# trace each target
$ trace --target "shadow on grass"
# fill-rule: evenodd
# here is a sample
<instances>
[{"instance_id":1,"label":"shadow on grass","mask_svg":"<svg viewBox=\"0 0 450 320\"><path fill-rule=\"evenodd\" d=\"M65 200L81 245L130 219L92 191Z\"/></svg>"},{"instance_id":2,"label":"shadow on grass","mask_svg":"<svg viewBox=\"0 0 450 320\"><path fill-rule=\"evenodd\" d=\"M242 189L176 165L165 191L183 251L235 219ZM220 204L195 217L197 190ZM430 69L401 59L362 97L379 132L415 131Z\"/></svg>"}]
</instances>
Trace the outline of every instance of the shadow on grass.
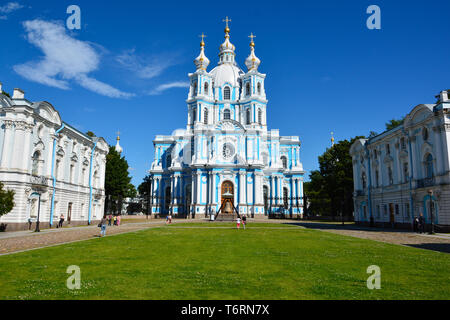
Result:
<instances>
[{"instance_id":1,"label":"shadow on grass","mask_svg":"<svg viewBox=\"0 0 450 320\"><path fill-rule=\"evenodd\" d=\"M445 253L450 253L450 243L424 243L420 244L404 244L407 246L435 251L437 251Z\"/></svg>"},{"instance_id":2,"label":"shadow on grass","mask_svg":"<svg viewBox=\"0 0 450 320\"><path fill-rule=\"evenodd\" d=\"M405 233L412 233L412 231L405 229L391 228L373 227L361 226L350 223L342 225L340 222L332 223L308 222L287 222L286 224L301 226L310 229L316 229L339 230L352 230L359 231L382 232L391 232L396 233L400 232Z\"/></svg>"}]
</instances>

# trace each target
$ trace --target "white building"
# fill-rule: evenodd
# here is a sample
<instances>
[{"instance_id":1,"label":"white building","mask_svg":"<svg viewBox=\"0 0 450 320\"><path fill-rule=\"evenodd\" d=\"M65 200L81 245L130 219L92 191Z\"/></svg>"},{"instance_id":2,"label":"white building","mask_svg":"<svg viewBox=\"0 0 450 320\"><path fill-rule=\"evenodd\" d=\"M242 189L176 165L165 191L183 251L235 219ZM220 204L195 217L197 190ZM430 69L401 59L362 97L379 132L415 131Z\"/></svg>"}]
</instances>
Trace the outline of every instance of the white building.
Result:
<instances>
[{"instance_id":1,"label":"white building","mask_svg":"<svg viewBox=\"0 0 450 320\"><path fill-rule=\"evenodd\" d=\"M372 216L375 223L379 225L394 225L400 227L411 227L413 217L423 214L428 225L431 221L430 209L433 213L433 222L438 225L436 230L450 230L450 102L447 91L442 91L436 104L421 104L417 106L406 116L402 125L371 138L357 140L351 147L350 151L353 161L354 187L355 221L359 223L369 223Z\"/></svg>"},{"instance_id":2,"label":"white building","mask_svg":"<svg viewBox=\"0 0 450 320\"><path fill-rule=\"evenodd\" d=\"M235 60L235 47L230 41L230 30L227 25L225 32L225 41L220 46L218 66L207 72L209 61L204 52L205 42L201 41L200 55L194 60L197 70L189 75L190 85L187 101L187 128L175 130L171 136L156 136L154 143L155 155L150 172L152 181L152 214L171 214L181 216L218 214L241 214L263 216L271 212L280 212L284 214L301 215L303 211L303 168L300 159L300 142L298 136L280 136L278 130L268 130L268 120L266 116L267 100L264 84L266 76L258 71L260 61L255 54L253 38L250 44L250 54L245 61L248 71L241 70Z\"/></svg>"},{"instance_id":3,"label":"white building","mask_svg":"<svg viewBox=\"0 0 450 320\"><path fill-rule=\"evenodd\" d=\"M12 98L4 94L0 94L0 179L7 189L15 190L13 210L0 218L0 222L8 225L6 230L15 230L28 228L29 219L34 222L38 216L42 227L56 224L60 215L64 214L66 221L72 224L82 224L101 219L104 205L104 181L106 157L108 145L103 138L92 138L63 122L54 107L48 102L31 102L24 98L24 91L15 88Z\"/></svg>"}]
</instances>

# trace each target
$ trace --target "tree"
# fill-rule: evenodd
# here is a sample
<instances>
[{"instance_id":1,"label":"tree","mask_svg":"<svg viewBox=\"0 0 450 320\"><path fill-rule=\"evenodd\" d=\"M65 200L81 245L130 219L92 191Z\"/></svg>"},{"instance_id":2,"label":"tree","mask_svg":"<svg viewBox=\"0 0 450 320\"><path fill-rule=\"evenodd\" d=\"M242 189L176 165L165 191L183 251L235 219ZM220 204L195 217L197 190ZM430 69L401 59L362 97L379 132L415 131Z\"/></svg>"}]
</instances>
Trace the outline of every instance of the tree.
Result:
<instances>
[{"instance_id":1,"label":"tree","mask_svg":"<svg viewBox=\"0 0 450 320\"><path fill-rule=\"evenodd\" d=\"M138 186L138 192L141 198L142 207L142 211L148 214L149 214L150 202L151 202L150 195L150 190L151 182L150 177L151 176L147 175L143 178L143 182Z\"/></svg>"},{"instance_id":2,"label":"tree","mask_svg":"<svg viewBox=\"0 0 450 320\"><path fill-rule=\"evenodd\" d=\"M363 137L356 137L352 139L340 141L329 148L318 158L319 164L319 170L312 171L310 174L310 181L305 184L305 194L309 203L309 212L315 214L323 215L340 216L341 212L345 216L351 215L353 211L353 201L352 197L353 189L353 170L352 159L349 152L350 148L354 141Z\"/></svg>"},{"instance_id":3,"label":"tree","mask_svg":"<svg viewBox=\"0 0 450 320\"><path fill-rule=\"evenodd\" d=\"M16 193L12 190L3 190L4 184L0 182L0 217L10 212L13 208L15 204L14 201L14 195Z\"/></svg>"},{"instance_id":4,"label":"tree","mask_svg":"<svg viewBox=\"0 0 450 320\"><path fill-rule=\"evenodd\" d=\"M121 213L122 199L128 197L134 197L136 193L135 187L131 183L131 178L128 171L129 167L128 163L125 158L118 153L113 146L110 146L108 155L106 157L105 182L105 192L107 200L105 207L105 213L112 212Z\"/></svg>"},{"instance_id":5,"label":"tree","mask_svg":"<svg viewBox=\"0 0 450 320\"><path fill-rule=\"evenodd\" d=\"M92 137L90 138L97 136L91 131L87 131L86 134L87 136Z\"/></svg>"},{"instance_id":6,"label":"tree","mask_svg":"<svg viewBox=\"0 0 450 320\"><path fill-rule=\"evenodd\" d=\"M148 175L143 178L143 182L138 186L138 190L139 194L143 197L148 196L150 192L150 176Z\"/></svg>"},{"instance_id":7,"label":"tree","mask_svg":"<svg viewBox=\"0 0 450 320\"><path fill-rule=\"evenodd\" d=\"M11 98L10 94L2 90L2 94L10 98Z\"/></svg>"},{"instance_id":8,"label":"tree","mask_svg":"<svg viewBox=\"0 0 450 320\"><path fill-rule=\"evenodd\" d=\"M398 126L403 124L404 118L400 118L402 119L392 119L385 124L386 128L386 130L390 130Z\"/></svg>"}]
</instances>

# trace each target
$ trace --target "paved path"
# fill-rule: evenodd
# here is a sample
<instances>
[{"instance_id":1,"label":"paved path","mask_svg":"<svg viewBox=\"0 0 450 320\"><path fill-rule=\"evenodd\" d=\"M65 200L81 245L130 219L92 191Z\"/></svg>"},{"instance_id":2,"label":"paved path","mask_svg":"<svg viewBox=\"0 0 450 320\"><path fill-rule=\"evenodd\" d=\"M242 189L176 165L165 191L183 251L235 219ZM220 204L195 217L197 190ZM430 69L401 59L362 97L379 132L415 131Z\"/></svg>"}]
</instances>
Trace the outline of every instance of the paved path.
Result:
<instances>
[{"instance_id":1,"label":"paved path","mask_svg":"<svg viewBox=\"0 0 450 320\"><path fill-rule=\"evenodd\" d=\"M353 224L348 224L342 225L338 223L325 223L301 221L303 222L293 222L293 223L309 229L313 229L361 238L407 246L443 252L450 253L450 234L437 234L433 235L425 234L420 234L405 230L396 229L374 228L358 226Z\"/></svg>"}]
</instances>

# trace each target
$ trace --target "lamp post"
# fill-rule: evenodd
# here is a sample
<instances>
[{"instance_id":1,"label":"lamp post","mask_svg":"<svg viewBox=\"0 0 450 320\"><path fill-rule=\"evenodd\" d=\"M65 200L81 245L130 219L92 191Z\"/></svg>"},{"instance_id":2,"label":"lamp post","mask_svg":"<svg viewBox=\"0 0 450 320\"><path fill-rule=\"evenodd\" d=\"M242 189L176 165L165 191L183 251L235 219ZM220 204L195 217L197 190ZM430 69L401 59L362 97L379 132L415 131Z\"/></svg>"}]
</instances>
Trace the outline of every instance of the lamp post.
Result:
<instances>
[{"instance_id":1,"label":"lamp post","mask_svg":"<svg viewBox=\"0 0 450 320\"><path fill-rule=\"evenodd\" d=\"M430 215L431 225L431 229L430 234L434 234L434 227L433 206L433 200L432 198L433 194L433 190L430 189L428 192L428 193L430 197Z\"/></svg>"},{"instance_id":2,"label":"lamp post","mask_svg":"<svg viewBox=\"0 0 450 320\"><path fill-rule=\"evenodd\" d=\"M40 225L40 206L41 194L37 192L33 192L32 195L37 195L38 197L38 213L36 225L35 232L40 232L39 223Z\"/></svg>"}]
</instances>

